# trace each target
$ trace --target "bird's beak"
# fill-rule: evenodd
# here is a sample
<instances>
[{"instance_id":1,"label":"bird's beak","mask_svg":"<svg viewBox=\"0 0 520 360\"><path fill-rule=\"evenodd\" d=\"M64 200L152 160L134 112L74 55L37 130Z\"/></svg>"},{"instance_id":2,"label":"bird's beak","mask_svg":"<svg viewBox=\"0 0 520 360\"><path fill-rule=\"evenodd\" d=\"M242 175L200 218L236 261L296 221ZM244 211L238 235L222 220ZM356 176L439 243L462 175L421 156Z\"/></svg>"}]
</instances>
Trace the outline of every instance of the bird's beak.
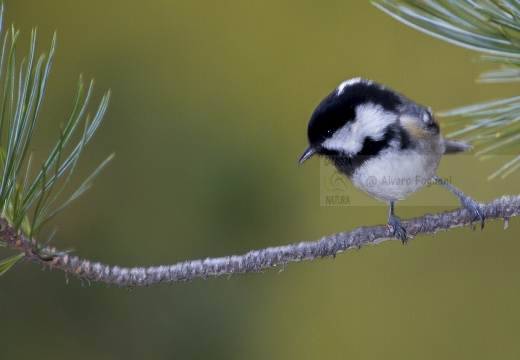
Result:
<instances>
[{"instance_id":1,"label":"bird's beak","mask_svg":"<svg viewBox=\"0 0 520 360\"><path fill-rule=\"evenodd\" d=\"M308 159L317 152L317 149L311 145L309 145L309 146L303 153L300 159L298 164L301 164Z\"/></svg>"}]
</instances>

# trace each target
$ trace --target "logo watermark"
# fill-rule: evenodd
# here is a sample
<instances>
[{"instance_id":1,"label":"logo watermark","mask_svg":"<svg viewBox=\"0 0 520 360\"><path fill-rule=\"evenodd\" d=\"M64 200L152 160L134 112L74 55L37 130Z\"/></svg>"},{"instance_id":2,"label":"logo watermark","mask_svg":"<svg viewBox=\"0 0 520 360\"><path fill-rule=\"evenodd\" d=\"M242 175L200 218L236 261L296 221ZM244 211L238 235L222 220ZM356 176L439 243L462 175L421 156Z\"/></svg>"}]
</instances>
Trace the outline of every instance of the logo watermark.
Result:
<instances>
[{"instance_id":1,"label":"logo watermark","mask_svg":"<svg viewBox=\"0 0 520 360\"><path fill-rule=\"evenodd\" d=\"M438 184L431 178L425 178L421 176L417 175L414 177L393 177L389 175L384 175L379 178L375 176L370 176L366 178L365 183L368 188L371 188L379 186L386 186L399 187L399 186L416 188L414 187L428 187ZM452 180L452 176L440 179L446 183L451 184Z\"/></svg>"},{"instance_id":2,"label":"logo watermark","mask_svg":"<svg viewBox=\"0 0 520 360\"><path fill-rule=\"evenodd\" d=\"M344 175L339 172L329 158L320 158L320 206L346 206L351 205L350 195L355 193L354 187Z\"/></svg>"}]
</instances>

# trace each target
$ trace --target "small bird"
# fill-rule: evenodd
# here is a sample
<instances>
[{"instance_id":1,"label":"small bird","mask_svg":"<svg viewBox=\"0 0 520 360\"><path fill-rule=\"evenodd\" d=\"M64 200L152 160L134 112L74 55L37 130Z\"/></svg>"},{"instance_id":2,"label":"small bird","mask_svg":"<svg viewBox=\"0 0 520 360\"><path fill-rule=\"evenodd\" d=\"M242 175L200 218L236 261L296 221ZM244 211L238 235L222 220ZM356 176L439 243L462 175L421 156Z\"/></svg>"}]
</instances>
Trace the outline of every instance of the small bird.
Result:
<instances>
[{"instance_id":1,"label":"small bird","mask_svg":"<svg viewBox=\"0 0 520 360\"><path fill-rule=\"evenodd\" d=\"M308 137L309 145L299 160L299 165L315 154L328 157L339 171L351 181L358 189L375 198L390 205L388 224L393 230L394 236L407 243L407 235L402 223L394 214L394 204L431 182L437 183L458 197L462 206L474 215L473 221L479 220L483 229L485 216L481 207L469 196L436 176L436 172L442 155L460 153L473 148L465 143L445 140L440 133L440 129L431 109L420 105L384 86L363 78L352 78L342 83L320 103L313 113L308 125Z\"/></svg>"}]
</instances>

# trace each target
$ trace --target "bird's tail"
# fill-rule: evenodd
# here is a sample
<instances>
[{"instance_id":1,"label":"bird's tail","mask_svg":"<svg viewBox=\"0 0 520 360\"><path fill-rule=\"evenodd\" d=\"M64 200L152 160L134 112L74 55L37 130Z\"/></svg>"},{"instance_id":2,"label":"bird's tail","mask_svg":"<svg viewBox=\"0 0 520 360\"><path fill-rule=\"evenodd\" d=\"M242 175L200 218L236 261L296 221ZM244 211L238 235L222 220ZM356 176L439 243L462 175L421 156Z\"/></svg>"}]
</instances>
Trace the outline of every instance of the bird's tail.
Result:
<instances>
[{"instance_id":1,"label":"bird's tail","mask_svg":"<svg viewBox=\"0 0 520 360\"><path fill-rule=\"evenodd\" d=\"M464 142L458 142L454 141L444 140L445 150L444 155L450 154L454 154L462 152L465 152L470 150L474 147Z\"/></svg>"}]
</instances>

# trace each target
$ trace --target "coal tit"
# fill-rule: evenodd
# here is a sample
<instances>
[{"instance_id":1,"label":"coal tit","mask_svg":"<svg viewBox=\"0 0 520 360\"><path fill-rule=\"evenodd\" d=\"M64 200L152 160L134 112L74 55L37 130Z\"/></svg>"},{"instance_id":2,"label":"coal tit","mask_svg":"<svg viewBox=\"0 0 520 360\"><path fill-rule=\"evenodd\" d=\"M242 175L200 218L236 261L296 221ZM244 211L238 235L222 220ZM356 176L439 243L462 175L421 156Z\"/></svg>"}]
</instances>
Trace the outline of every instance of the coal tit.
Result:
<instances>
[{"instance_id":1,"label":"coal tit","mask_svg":"<svg viewBox=\"0 0 520 360\"><path fill-rule=\"evenodd\" d=\"M388 224L393 230L393 234L406 243L407 235L402 223L394 214L394 203L417 191L429 182L435 182L454 194L459 198L461 205L473 214L475 220L480 221L483 228L485 218L483 210L473 199L436 176L436 172L442 155L462 152L472 149L470 145L460 142L446 140L441 136L439 126L434 117L431 109L420 105L386 87L362 78L354 78L344 82L321 102L315 110L308 125L308 135L309 145L299 160L299 165L315 154L328 157L339 171L344 175L359 189L377 199L390 205Z\"/></svg>"}]
</instances>

